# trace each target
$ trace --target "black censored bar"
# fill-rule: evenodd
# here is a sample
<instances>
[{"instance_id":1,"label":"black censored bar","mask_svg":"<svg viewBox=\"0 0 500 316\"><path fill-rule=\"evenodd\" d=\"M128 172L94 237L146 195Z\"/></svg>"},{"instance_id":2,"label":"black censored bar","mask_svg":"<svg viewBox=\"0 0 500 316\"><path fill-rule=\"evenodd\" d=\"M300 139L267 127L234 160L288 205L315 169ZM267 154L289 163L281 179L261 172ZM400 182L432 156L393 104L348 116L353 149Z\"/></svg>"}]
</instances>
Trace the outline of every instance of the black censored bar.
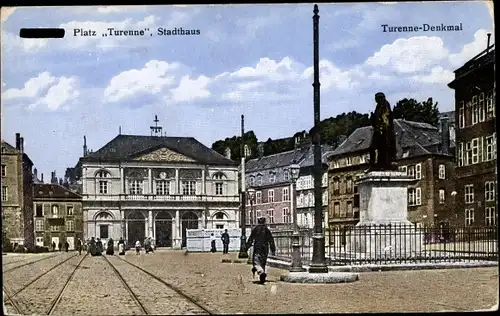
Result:
<instances>
[{"instance_id":1,"label":"black censored bar","mask_svg":"<svg viewBox=\"0 0 500 316\"><path fill-rule=\"evenodd\" d=\"M23 38L64 38L65 34L65 30L61 28L24 28L20 29L20 37Z\"/></svg>"}]
</instances>

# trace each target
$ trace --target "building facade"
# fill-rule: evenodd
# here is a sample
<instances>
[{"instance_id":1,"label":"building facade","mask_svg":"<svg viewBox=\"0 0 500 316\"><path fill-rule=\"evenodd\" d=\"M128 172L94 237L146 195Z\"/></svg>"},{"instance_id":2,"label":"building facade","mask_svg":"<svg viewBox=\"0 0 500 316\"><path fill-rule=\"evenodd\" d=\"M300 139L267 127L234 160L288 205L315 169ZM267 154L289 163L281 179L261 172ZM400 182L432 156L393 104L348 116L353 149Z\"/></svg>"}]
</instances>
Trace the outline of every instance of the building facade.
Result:
<instances>
[{"instance_id":1,"label":"building facade","mask_svg":"<svg viewBox=\"0 0 500 316\"><path fill-rule=\"evenodd\" d=\"M297 225L302 228L312 228L314 221L314 188L313 165L313 147L309 144L297 145L294 150L266 156L260 155L259 158L249 160L245 165L245 179L246 187L256 191L252 203L248 195L246 207L247 217L246 225L254 226L258 217L265 217L270 228L277 230L293 229L296 215ZM300 168L299 176L296 183L295 192L290 167L296 163ZM323 184L324 192L327 191L326 170L326 163L324 167L325 173ZM325 158L325 153L331 151L331 147L324 145L322 149ZM325 211L328 202L326 193L323 193L323 200ZM297 214L293 214L295 206ZM296 204L292 203L294 198Z\"/></svg>"},{"instance_id":2,"label":"building facade","mask_svg":"<svg viewBox=\"0 0 500 316\"><path fill-rule=\"evenodd\" d=\"M454 186L454 171L453 142L451 144L447 119L443 118L440 122L443 133L440 133L438 128L427 124L396 119L394 124L397 147L397 162L399 169L415 180L408 186L408 221L424 225L434 225L440 222L448 222L454 218L454 205L447 201L453 196ZM359 220L359 195L356 179L369 168L369 147L372 136L372 126L367 126L355 130L329 157L328 183L329 197L328 214L329 226L341 231L356 224Z\"/></svg>"},{"instance_id":3,"label":"building facade","mask_svg":"<svg viewBox=\"0 0 500 316\"><path fill-rule=\"evenodd\" d=\"M193 138L181 137L119 135L100 149L81 158L76 168L77 177L75 181L82 184L83 228L85 238L98 237L105 241L112 237L116 242L121 237L127 241L128 245L133 245L138 239L142 243L145 237L152 237L157 246L179 248L184 247L186 243L186 229L211 228L239 228L238 218L239 201L237 180L238 176L238 164L208 148Z\"/></svg>"},{"instance_id":4,"label":"building facade","mask_svg":"<svg viewBox=\"0 0 500 316\"><path fill-rule=\"evenodd\" d=\"M497 224L497 203L496 144L495 73L494 69L495 51L492 45L455 71L455 78L448 86L455 90L455 102L457 126L456 170L457 178L457 196L458 220L464 225L493 226Z\"/></svg>"},{"instance_id":5,"label":"building facade","mask_svg":"<svg viewBox=\"0 0 500 316\"><path fill-rule=\"evenodd\" d=\"M34 230L36 245L52 248L53 242L58 248L60 242L63 246L67 240L70 250L75 249L75 242L79 239L84 240L83 231L82 197L77 194L58 184L50 184L36 183L33 188L34 198L33 197L34 221Z\"/></svg>"},{"instance_id":6,"label":"building facade","mask_svg":"<svg viewBox=\"0 0 500 316\"><path fill-rule=\"evenodd\" d=\"M1 147L1 172L2 194L2 228L7 238L13 243L23 244L29 249L34 247L32 198L33 196L32 190L33 180L32 173L33 163L24 150L24 139L16 132L16 146L14 147L2 140Z\"/></svg>"}]
</instances>

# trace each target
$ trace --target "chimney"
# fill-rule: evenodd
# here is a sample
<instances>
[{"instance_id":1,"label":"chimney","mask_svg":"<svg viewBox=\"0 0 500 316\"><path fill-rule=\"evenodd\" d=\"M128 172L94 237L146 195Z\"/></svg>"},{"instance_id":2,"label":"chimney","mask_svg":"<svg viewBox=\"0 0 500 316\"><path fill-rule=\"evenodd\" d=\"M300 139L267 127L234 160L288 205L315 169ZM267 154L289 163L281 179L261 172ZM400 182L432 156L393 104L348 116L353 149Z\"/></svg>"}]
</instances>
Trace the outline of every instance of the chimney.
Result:
<instances>
[{"instance_id":1,"label":"chimney","mask_svg":"<svg viewBox=\"0 0 500 316\"><path fill-rule=\"evenodd\" d=\"M23 152L24 152L24 138L22 137L20 137L20 151Z\"/></svg>"},{"instance_id":2,"label":"chimney","mask_svg":"<svg viewBox=\"0 0 500 316\"><path fill-rule=\"evenodd\" d=\"M226 147L225 152L225 156L227 159L231 159L231 149L228 147Z\"/></svg>"},{"instance_id":3,"label":"chimney","mask_svg":"<svg viewBox=\"0 0 500 316\"><path fill-rule=\"evenodd\" d=\"M258 146L258 150L259 158L262 158L264 154L264 145L263 143L259 143Z\"/></svg>"},{"instance_id":4,"label":"chimney","mask_svg":"<svg viewBox=\"0 0 500 316\"><path fill-rule=\"evenodd\" d=\"M440 120L440 124L441 142L441 150L443 154L447 154L449 153L450 143L450 134L449 123L449 119L447 116L443 116Z\"/></svg>"},{"instance_id":5,"label":"chimney","mask_svg":"<svg viewBox=\"0 0 500 316\"><path fill-rule=\"evenodd\" d=\"M35 179L39 180L38 179L37 172L37 168L34 168L34 173Z\"/></svg>"},{"instance_id":6,"label":"chimney","mask_svg":"<svg viewBox=\"0 0 500 316\"><path fill-rule=\"evenodd\" d=\"M43 184L44 182L44 180L43 173L41 173L41 179L40 179Z\"/></svg>"},{"instance_id":7,"label":"chimney","mask_svg":"<svg viewBox=\"0 0 500 316\"><path fill-rule=\"evenodd\" d=\"M84 136L83 139L84 139L83 150L83 156L84 158L87 154L87 147L86 140L86 136Z\"/></svg>"},{"instance_id":8,"label":"chimney","mask_svg":"<svg viewBox=\"0 0 500 316\"><path fill-rule=\"evenodd\" d=\"M21 146L20 133L16 133L15 136L16 134L16 148L17 150L21 150Z\"/></svg>"}]
</instances>

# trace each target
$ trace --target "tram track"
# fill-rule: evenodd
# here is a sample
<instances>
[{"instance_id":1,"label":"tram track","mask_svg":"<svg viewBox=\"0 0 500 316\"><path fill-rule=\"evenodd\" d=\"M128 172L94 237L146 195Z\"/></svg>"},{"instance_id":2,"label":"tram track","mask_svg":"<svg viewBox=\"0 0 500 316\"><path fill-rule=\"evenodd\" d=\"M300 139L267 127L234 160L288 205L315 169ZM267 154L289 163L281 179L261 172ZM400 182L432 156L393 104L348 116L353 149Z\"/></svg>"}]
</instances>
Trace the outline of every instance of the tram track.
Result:
<instances>
[{"instance_id":1,"label":"tram track","mask_svg":"<svg viewBox=\"0 0 500 316\"><path fill-rule=\"evenodd\" d=\"M3 271L4 274L32 264L53 258L57 257L58 255L57 253L56 255L48 256L37 260L31 261L29 260L32 258L26 259L18 260L14 262L11 262L3 264L3 268L4 267L7 265L19 263L21 262L27 262L18 266L13 267ZM28 262L25 261L30 261Z\"/></svg>"},{"instance_id":2,"label":"tram track","mask_svg":"<svg viewBox=\"0 0 500 316\"><path fill-rule=\"evenodd\" d=\"M5 302L12 306L16 313L21 315L24 314L33 314L33 308L35 308L37 314L40 314L38 306L33 307L30 303L29 297L31 297L30 293L26 294L25 292L29 292L32 288L34 288L38 281L42 280L42 278L47 276L56 269L68 265L72 265L69 261L78 257L78 255L73 255L52 267L40 275L30 281L12 294L4 286ZM86 253L81 260L79 260L74 269L72 269L69 277L64 282L64 284L53 300L49 300L50 304L49 310L42 312L48 315L52 312L59 301L64 291L85 258L87 255ZM57 282L57 277L55 278L50 278L47 286L41 288L48 288L52 289L58 286L51 284L54 280ZM17 299L18 296L23 296L25 293L28 299ZM39 289L33 289L36 294L39 294Z\"/></svg>"},{"instance_id":3,"label":"tram track","mask_svg":"<svg viewBox=\"0 0 500 316\"><path fill-rule=\"evenodd\" d=\"M174 285L169 283L139 266L117 256L112 256L120 262L140 273L145 274L150 277L152 282L144 282L142 278L135 278L139 280L140 284L159 283L168 289L167 291L161 291L157 288L154 290L161 292L166 292L171 291L174 295L169 295L164 299L160 299L165 306L155 306L157 302L145 302L146 298L136 294L140 285L136 284L132 285L127 282L122 274L118 269L115 264L113 264L109 258L104 257L129 293L139 308L143 311L144 315L171 314L179 314L182 310L186 310L186 313L194 315L214 315L216 313L200 302L196 299L180 290L179 288ZM165 309L171 309L169 314ZM133 272L129 271L128 275Z\"/></svg>"},{"instance_id":4,"label":"tram track","mask_svg":"<svg viewBox=\"0 0 500 316\"><path fill-rule=\"evenodd\" d=\"M57 296L57 297L53 302L48 312L47 311L47 315L52 315L58 304L60 302L64 292L68 286L69 284L73 279L76 272L80 267L82 263L88 255L88 253L86 253L81 260L80 260L71 273L68 279L65 283L63 287Z\"/></svg>"}]
</instances>

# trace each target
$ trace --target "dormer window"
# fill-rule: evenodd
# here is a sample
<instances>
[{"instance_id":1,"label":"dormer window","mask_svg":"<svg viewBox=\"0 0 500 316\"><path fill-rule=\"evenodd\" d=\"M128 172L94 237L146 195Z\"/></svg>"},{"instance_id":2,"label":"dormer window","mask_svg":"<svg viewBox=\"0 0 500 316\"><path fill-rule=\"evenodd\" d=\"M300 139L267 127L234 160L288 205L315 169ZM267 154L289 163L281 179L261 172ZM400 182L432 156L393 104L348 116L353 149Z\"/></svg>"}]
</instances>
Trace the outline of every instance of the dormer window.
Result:
<instances>
[{"instance_id":1,"label":"dormer window","mask_svg":"<svg viewBox=\"0 0 500 316\"><path fill-rule=\"evenodd\" d=\"M284 173L284 181L289 181L290 177L290 174L288 170L285 170Z\"/></svg>"},{"instance_id":2,"label":"dormer window","mask_svg":"<svg viewBox=\"0 0 500 316\"><path fill-rule=\"evenodd\" d=\"M275 183L276 179L276 174L274 172L270 172L269 175L270 184L271 183Z\"/></svg>"}]
</instances>

